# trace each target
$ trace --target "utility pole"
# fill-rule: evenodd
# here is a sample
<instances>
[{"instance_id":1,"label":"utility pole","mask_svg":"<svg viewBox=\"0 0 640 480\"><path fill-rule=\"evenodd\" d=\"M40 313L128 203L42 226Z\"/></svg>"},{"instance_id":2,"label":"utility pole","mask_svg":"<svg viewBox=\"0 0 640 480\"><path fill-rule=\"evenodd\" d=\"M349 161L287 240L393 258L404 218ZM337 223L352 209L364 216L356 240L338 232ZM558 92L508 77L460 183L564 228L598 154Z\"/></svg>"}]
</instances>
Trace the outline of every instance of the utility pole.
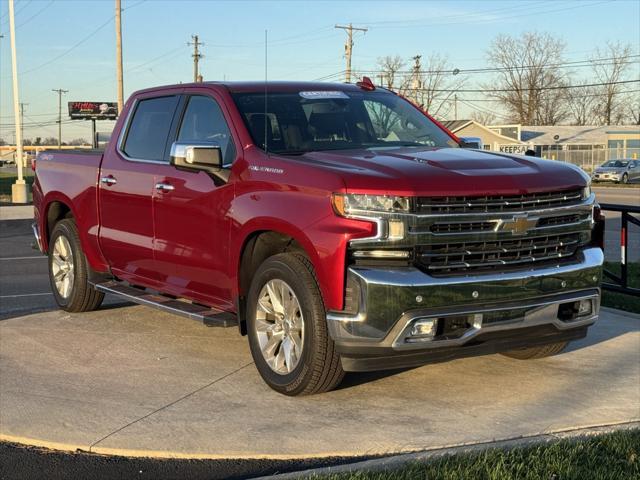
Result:
<instances>
[{"instance_id":1,"label":"utility pole","mask_svg":"<svg viewBox=\"0 0 640 480\"><path fill-rule=\"evenodd\" d=\"M421 103L418 100L418 92L422 86L421 75L421 55L417 55L412 58L414 62L412 77L412 87L414 91L414 100L417 104Z\"/></svg>"},{"instance_id":2,"label":"utility pole","mask_svg":"<svg viewBox=\"0 0 640 480\"><path fill-rule=\"evenodd\" d=\"M367 28L363 28L353 27L351 23L348 25L335 25L335 28L345 30L347 33L347 39L345 43L345 47L346 67L345 79L346 83L350 83L351 81L352 59L353 45L353 31L358 31L367 32L368 30Z\"/></svg>"},{"instance_id":3,"label":"utility pole","mask_svg":"<svg viewBox=\"0 0 640 480\"><path fill-rule=\"evenodd\" d=\"M457 98L457 94L454 94L454 120L456 120L458 119Z\"/></svg>"},{"instance_id":4,"label":"utility pole","mask_svg":"<svg viewBox=\"0 0 640 480\"><path fill-rule=\"evenodd\" d=\"M14 109L17 155L16 159L17 173L17 180L12 186L12 201L15 203L27 203L27 187L23 175L23 154L22 137L19 107L19 94L16 43L15 34L15 21L14 0L9 0L9 11L10 31L12 62L12 70Z\"/></svg>"},{"instance_id":5,"label":"utility pole","mask_svg":"<svg viewBox=\"0 0 640 480\"><path fill-rule=\"evenodd\" d=\"M20 107L21 127L21 131L22 137L24 140L24 107L30 104L26 103L20 102Z\"/></svg>"},{"instance_id":6,"label":"utility pole","mask_svg":"<svg viewBox=\"0 0 640 480\"><path fill-rule=\"evenodd\" d=\"M124 103L123 82L123 67L122 63L123 59L122 52L122 40L121 17L121 0L115 0L115 17L116 39L116 64L117 86L117 92L118 114L122 112Z\"/></svg>"},{"instance_id":7,"label":"utility pole","mask_svg":"<svg viewBox=\"0 0 640 480\"><path fill-rule=\"evenodd\" d=\"M199 52L199 46L206 45L199 41L198 35L192 35L193 42L188 42L187 45L194 45L194 51L192 55L194 63L194 82L202 82L202 77L199 73L199 60L205 56Z\"/></svg>"},{"instance_id":8,"label":"utility pole","mask_svg":"<svg viewBox=\"0 0 640 480\"><path fill-rule=\"evenodd\" d=\"M58 148L61 149L62 143L61 125L62 119L62 95L69 92L67 91L69 90L57 89L52 89L53 92L57 92L59 97L59 109L58 122L57 120L58 126Z\"/></svg>"}]
</instances>

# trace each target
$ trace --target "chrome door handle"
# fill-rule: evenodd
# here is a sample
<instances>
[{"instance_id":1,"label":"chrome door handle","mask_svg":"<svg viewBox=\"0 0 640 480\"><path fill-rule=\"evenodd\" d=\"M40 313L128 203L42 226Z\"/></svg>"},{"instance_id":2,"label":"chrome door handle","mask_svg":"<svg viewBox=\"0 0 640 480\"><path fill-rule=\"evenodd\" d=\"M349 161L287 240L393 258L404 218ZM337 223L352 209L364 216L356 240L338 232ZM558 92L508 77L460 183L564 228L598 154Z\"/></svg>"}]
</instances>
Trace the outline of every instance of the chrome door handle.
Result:
<instances>
[{"instance_id":1,"label":"chrome door handle","mask_svg":"<svg viewBox=\"0 0 640 480\"><path fill-rule=\"evenodd\" d=\"M117 183L117 179L114 177L110 175L108 176L104 176L100 178L101 183L108 185L113 185Z\"/></svg>"},{"instance_id":2,"label":"chrome door handle","mask_svg":"<svg viewBox=\"0 0 640 480\"><path fill-rule=\"evenodd\" d=\"M155 187L157 191L161 191L165 192L172 191L174 190L174 186L170 184L166 183L156 183Z\"/></svg>"}]
</instances>

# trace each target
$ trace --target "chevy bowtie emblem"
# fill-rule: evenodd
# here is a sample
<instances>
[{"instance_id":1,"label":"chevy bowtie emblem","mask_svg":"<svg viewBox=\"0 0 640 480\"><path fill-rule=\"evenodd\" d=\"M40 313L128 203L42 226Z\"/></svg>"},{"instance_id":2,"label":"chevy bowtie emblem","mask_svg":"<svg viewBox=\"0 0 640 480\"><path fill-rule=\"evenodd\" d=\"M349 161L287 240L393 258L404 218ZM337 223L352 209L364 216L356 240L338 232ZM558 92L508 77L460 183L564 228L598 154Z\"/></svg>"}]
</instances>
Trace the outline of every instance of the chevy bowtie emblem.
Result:
<instances>
[{"instance_id":1,"label":"chevy bowtie emblem","mask_svg":"<svg viewBox=\"0 0 640 480\"><path fill-rule=\"evenodd\" d=\"M503 221L501 230L506 231L510 231L514 235L522 235L527 233L529 229L535 227L538 221L538 218L530 218L526 215L515 215L512 219Z\"/></svg>"}]
</instances>

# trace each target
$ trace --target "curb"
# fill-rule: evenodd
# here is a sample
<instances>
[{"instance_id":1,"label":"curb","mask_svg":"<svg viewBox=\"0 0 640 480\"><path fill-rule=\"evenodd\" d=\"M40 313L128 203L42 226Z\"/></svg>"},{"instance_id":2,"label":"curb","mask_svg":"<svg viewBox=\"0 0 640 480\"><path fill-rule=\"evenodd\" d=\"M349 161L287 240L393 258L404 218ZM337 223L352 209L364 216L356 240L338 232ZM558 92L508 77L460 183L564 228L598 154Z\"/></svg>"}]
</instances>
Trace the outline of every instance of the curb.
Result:
<instances>
[{"instance_id":1,"label":"curb","mask_svg":"<svg viewBox=\"0 0 640 480\"><path fill-rule=\"evenodd\" d=\"M624 430L634 430L640 428L640 418L631 421L604 425L598 425L546 432L529 436L444 447L438 447L423 451L387 457L342 465L312 469L289 473L255 478L254 480L260 480L275 479L280 480L299 479L311 477L316 478L324 475L346 473L368 473L388 471L397 469L410 462L424 463L428 461L448 455L478 452L493 448L507 449L517 447L527 446L540 443L546 443L558 440L573 439Z\"/></svg>"}]
</instances>

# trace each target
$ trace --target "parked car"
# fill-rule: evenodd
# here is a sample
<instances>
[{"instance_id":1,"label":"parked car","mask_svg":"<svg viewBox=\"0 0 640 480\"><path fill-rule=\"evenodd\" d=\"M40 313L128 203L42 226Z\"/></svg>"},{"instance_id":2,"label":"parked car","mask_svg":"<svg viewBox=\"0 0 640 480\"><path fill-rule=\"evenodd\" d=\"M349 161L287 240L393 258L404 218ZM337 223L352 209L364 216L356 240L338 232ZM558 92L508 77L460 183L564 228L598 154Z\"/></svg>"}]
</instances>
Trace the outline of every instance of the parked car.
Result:
<instances>
[{"instance_id":1,"label":"parked car","mask_svg":"<svg viewBox=\"0 0 640 480\"><path fill-rule=\"evenodd\" d=\"M631 159L620 159L618 160L610 160L604 163L599 167L596 168L592 176L593 181L609 181L626 184L633 181L640 180L640 161Z\"/></svg>"},{"instance_id":2,"label":"parked car","mask_svg":"<svg viewBox=\"0 0 640 480\"><path fill-rule=\"evenodd\" d=\"M106 293L200 320L210 326L236 326L248 340L257 369L270 387L289 396L325 392L339 385L345 371L366 371L409 367L466 356L500 352L522 360L557 354L572 340L582 338L599 315L602 262L602 220L586 174L571 165L541 159L460 148L465 144L411 102L366 80L357 84L262 82L184 84L138 91L129 99L105 151L45 151L38 156L33 191L35 210L34 232L41 251L48 255L51 286L56 303L67 312L96 310Z\"/></svg>"}]
</instances>

